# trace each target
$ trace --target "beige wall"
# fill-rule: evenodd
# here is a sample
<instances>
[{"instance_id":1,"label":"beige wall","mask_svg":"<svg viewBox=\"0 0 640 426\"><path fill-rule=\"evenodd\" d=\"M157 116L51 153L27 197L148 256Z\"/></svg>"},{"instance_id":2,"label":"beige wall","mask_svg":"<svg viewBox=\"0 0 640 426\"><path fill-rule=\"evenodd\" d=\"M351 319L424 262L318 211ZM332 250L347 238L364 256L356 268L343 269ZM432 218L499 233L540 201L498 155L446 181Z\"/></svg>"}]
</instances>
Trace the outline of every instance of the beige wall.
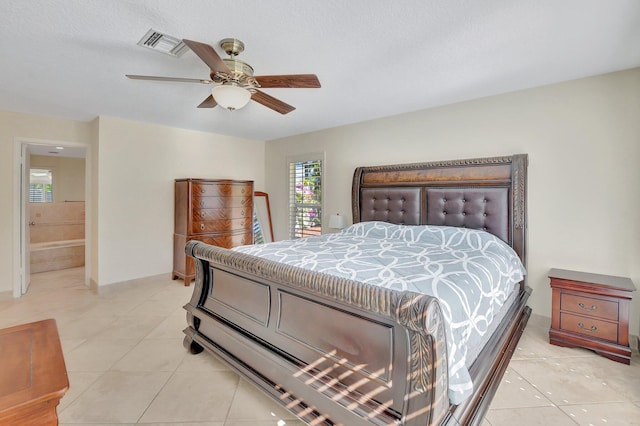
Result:
<instances>
[{"instance_id":1,"label":"beige wall","mask_svg":"<svg viewBox=\"0 0 640 426\"><path fill-rule=\"evenodd\" d=\"M173 247L174 179L179 178L221 178L255 180L255 190L264 190L264 142L230 137L151 124L138 123L109 117L99 117L99 164L98 235L99 247L98 284L103 285L172 271Z\"/></svg>"},{"instance_id":2,"label":"beige wall","mask_svg":"<svg viewBox=\"0 0 640 426\"><path fill-rule=\"evenodd\" d=\"M85 201L85 158L79 158L59 157L49 156L31 155L31 168L49 168L53 170L53 202L78 201Z\"/></svg>"},{"instance_id":3,"label":"beige wall","mask_svg":"<svg viewBox=\"0 0 640 426\"><path fill-rule=\"evenodd\" d=\"M13 287L14 275L14 263L18 254L14 252L16 241L20 234L14 225L14 201L19 183L15 179L16 171L14 166L15 156L15 148L18 140L45 140L76 143L87 143L90 138L89 123L10 112L0 111L0 271L0 293L11 292Z\"/></svg>"},{"instance_id":4,"label":"beige wall","mask_svg":"<svg viewBox=\"0 0 640 426\"><path fill-rule=\"evenodd\" d=\"M91 226L87 235L90 278L92 285L97 286L163 273L169 274L172 268L173 198L173 179L187 177L254 179L256 190L264 190L264 141L248 140L105 117L96 118L90 122L81 122L8 112L0 112L0 195L0 207L0 293L11 292L15 278L13 272L18 253L13 252L20 235L19 227L15 226L15 201L19 183L15 177L14 154L18 140L37 141L55 141L86 144L88 149L86 174L90 177L86 194L86 219Z\"/></svg>"},{"instance_id":5,"label":"beige wall","mask_svg":"<svg viewBox=\"0 0 640 426\"><path fill-rule=\"evenodd\" d=\"M551 295L546 274L551 267L627 276L640 288L640 189L640 69L616 73L476 100L268 142L266 148L267 191L270 195L276 238L285 238L287 231L287 174L285 157L322 150L327 154L324 185L325 213L339 212L351 217L350 195L352 174L356 166L468 158L523 153L529 153L528 210L528 284L535 290L529 302L535 313L550 317ZM631 312L631 333L637 335L640 321L640 294L636 293Z\"/></svg>"}]
</instances>

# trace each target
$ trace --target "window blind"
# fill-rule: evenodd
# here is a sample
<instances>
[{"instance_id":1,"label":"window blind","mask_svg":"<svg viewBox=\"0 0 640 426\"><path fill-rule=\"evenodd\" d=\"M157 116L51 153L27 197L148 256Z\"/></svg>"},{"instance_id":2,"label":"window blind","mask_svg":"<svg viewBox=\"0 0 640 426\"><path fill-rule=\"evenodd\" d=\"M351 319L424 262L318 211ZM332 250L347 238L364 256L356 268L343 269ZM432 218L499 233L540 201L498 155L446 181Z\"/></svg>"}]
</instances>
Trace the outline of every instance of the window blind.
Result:
<instances>
[{"instance_id":1,"label":"window blind","mask_svg":"<svg viewBox=\"0 0 640 426\"><path fill-rule=\"evenodd\" d=\"M52 169L31 168L30 171L29 202L53 202L52 187Z\"/></svg>"},{"instance_id":2,"label":"window blind","mask_svg":"<svg viewBox=\"0 0 640 426\"><path fill-rule=\"evenodd\" d=\"M53 200L52 193L52 189L50 184L30 184L29 191L29 202L52 202Z\"/></svg>"},{"instance_id":3,"label":"window blind","mask_svg":"<svg viewBox=\"0 0 640 426\"><path fill-rule=\"evenodd\" d=\"M290 238L295 239L322 234L322 160L318 159L313 160L290 162L289 167L290 222Z\"/></svg>"}]
</instances>

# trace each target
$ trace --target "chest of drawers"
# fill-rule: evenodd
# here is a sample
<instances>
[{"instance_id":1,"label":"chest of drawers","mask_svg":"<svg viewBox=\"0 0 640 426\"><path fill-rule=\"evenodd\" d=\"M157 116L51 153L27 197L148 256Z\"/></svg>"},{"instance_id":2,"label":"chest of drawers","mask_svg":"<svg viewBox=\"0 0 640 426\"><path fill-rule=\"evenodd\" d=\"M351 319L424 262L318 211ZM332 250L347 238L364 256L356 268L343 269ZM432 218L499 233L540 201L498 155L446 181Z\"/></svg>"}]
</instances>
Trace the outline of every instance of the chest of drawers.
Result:
<instances>
[{"instance_id":1,"label":"chest of drawers","mask_svg":"<svg viewBox=\"0 0 640 426\"><path fill-rule=\"evenodd\" d=\"M253 181L232 180L179 179L175 180L175 209L173 279L182 278L187 286L195 277L195 266L193 260L185 254L184 249L186 242L193 240L198 240L209 244L227 248L253 243Z\"/></svg>"},{"instance_id":2,"label":"chest of drawers","mask_svg":"<svg viewBox=\"0 0 640 426\"><path fill-rule=\"evenodd\" d=\"M629 345L629 304L635 287L629 278L618 277L557 269L552 269L549 274L552 291L552 323L549 333L550 343L561 346L572 347L581 347L593 350L599 354L616 361L630 364L631 352Z\"/></svg>"}]
</instances>

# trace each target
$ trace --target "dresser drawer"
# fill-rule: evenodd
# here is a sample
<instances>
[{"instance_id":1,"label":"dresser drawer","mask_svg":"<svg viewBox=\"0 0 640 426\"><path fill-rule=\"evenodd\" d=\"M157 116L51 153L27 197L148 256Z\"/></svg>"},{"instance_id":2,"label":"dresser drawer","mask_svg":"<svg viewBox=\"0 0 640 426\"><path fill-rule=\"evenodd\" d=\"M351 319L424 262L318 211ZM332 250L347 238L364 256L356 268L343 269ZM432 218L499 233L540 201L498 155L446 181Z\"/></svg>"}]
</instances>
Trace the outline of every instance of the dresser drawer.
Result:
<instances>
[{"instance_id":1,"label":"dresser drawer","mask_svg":"<svg viewBox=\"0 0 640 426\"><path fill-rule=\"evenodd\" d=\"M615 342L618 340L618 324L587 317L565 313L560 313L560 329L573 332L588 336Z\"/></svg>"},{"instance_id":2,"label":"dresser drawer","mask_svg":"<svg viewBox=\"0 0 640 426\"><path fill-rule=\"evenodd\" d=\"M238 209L199 209L193 212L193 218L191 226L191 233L195 234L199 234L211 232L226 231L231 231L241 229L252 229L252 209L236 208Z\"/></svg>"},{"instance_id":3,"label":"dresser drawer","mask_svg":"<svg viewBox=\"0 0 640 426\"><path fill-rule=\"evenodd\" d=\"M560 308L561 310L575 313L614 321L618 321L619 317L618 304L617 302L579 295L564 293L561 296L561 303Z\"/></svg>"},{"instance_id":4,"label":"dresser drawer","mask_svg":"<svg viewBox=\"0 0 640 426\"><path fill-rule=\"evenodd\" d=\"M232 231L243 230L241 229L252 230L252 220L249 218L237 218L235 219L225 219L206 221L201 221L193 222L193 226L192 234L199 234L217 232Z\"/></svg>"},{"instance_id":5,"label":"dresser drawer","mask_svg":"<svg viewBox=\"0 0 640 426\"><path fill-rule=\"evenodd\" d=\"M247 232L216 236L206 236L198 238L197 239L207 244L225 248L231 248L242 245L247 245L253 243L253 231Z\"/></svg>"},{"instance_id":6,"label":"dresser drawer","mask_svg":"<svg viewBox=\"0 0 640 426\"><path fill-rule=\"evenodd\" d=\"M252 195L252 184L221 184L193 183L193 195L209 197L213 196L220 197L228 196L237 197L247 196L247 194Z\"/></svg>"},{"instance_id":7,"label":"dresser drawer","mask_svg":"<svg viewBox=\"0 0 640 426\"><path fill-rule=\"evenodd\" d=\"M209 209L214 208L241 207L251 208L253 204L251 197L237 197L233 196L225 197L206 197L194 196L192 199L192 208L205 208Z\"/></svg>"},{"instance_id":8,"label":"dresser drawer","mask_svg":"<svg viewBox=\"0 0 640 426\"><path fill-rule=\"evenodd\" d=\"M224 219L234 219L251 218L253 211L251 208L239 207L233 208L207 209L194 209L192 215L192 219L194 223L197 221L208 221Z\"/></svg>"}]
</instances>

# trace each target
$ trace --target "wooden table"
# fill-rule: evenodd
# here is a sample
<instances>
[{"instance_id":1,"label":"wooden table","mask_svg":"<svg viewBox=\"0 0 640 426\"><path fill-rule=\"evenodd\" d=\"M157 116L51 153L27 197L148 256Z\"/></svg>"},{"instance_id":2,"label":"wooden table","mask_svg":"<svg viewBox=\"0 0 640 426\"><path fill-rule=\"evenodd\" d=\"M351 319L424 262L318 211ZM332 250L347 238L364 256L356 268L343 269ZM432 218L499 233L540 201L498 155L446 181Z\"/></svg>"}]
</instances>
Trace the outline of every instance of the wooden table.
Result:
<instances>
[{"instance_id":1,"label":"wooden table","mask_svg":"<svg viewBox=\"0 0 640 426\"><path fill-rule=\"evenodd\" d=\"M59 401L66 392L69 386L67 374L55 320L51 319L22 325L0 330L0 425L58 425L56 409Z\"/></svg>"}]
</instances>

